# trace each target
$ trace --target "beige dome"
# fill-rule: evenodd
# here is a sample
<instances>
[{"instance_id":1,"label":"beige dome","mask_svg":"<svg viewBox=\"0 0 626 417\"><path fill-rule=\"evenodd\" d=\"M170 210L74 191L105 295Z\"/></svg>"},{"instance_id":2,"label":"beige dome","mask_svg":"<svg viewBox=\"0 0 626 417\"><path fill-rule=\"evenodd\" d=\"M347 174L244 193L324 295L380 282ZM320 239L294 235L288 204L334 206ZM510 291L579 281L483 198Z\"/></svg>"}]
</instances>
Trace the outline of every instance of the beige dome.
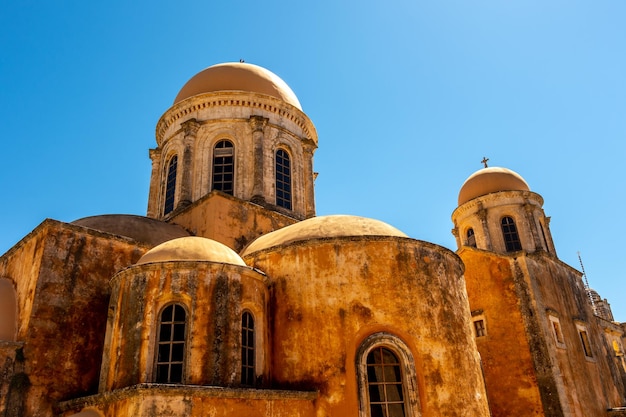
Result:
<instances>
[{"instance_id":1,"label":"beige dome","mask_svg":"<svg viewBox=\"0 0 626 417\"><path fill-rule=\"evenodd\" d=\"M489 167L480 170L471 175L464 183L459 192L458 201L459 206L475 198L491 193L502 191L530 191L528 184L520 175L513 171L505 168L497 167Z\"/></svg>"},{"instance_id":2,"label":"beige dome","mask_svg":"<svg viewBox=\"0 0 626 417\"><path fill-rule=\"evenodd\" d=\"M239 255L231 249L223 244L210 239L199 237L182 237L165 242L151 249L142 256L137 263L137 265L156 262L179 261L209 261L244 266L245 264Z\"/></svg>"},{"instance_id":3,"label":"beige dome","mask_svg":"<svg viewBox=\"0 0 626 417\"><path fill-rule=\"evenodd\" d=\"M332 215L311 218L267 234L260 237L254 241L243 251L242 256L273 247L312 239L341 237L364 236L387 236L408 237L403 232L381 221L362 217L346 215Z\"/></svg>"},{"instance_id":4,"label":"beige dome","mask_svg":"<svg viewBox=\"0 0 626 417\"><path fill-rule=\"evenodd\" d=\"M278 76L266 69L259 66L247 63L222 63L207 68L192 77L182 88L174 100L175 104L187 98L200 94L221 91L245 91L265 94L282 100L302 110L301 106L296 96L289 86Z\"/></svg>"}]
</instances>

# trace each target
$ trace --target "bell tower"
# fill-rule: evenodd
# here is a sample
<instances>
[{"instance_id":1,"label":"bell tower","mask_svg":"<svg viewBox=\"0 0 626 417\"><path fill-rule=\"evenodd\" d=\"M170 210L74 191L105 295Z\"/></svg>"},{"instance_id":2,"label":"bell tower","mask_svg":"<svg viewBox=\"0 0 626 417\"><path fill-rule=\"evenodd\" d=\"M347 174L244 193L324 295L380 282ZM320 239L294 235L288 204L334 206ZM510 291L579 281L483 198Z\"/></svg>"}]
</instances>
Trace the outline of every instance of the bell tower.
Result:
<instances>
[{"instance_id":1,"label":"bell tower","mask_svg":"<svg viewBox=\"0 0 626 417\"><path fill-rule=\"evenodd\" d=\"M302 109L297 97L284 81L266 69L247 63L226 63L212 66L195 75L182 88L176 97L173 106L165 112L157 124L156 133L157 148L151 150L152 169L147 216L181 225L196 235L214 239L238 251L250 241L263 234L315 215L314 190L313 155L317 147L317 134L314 126Z\"/></svg>"}]
</instances>

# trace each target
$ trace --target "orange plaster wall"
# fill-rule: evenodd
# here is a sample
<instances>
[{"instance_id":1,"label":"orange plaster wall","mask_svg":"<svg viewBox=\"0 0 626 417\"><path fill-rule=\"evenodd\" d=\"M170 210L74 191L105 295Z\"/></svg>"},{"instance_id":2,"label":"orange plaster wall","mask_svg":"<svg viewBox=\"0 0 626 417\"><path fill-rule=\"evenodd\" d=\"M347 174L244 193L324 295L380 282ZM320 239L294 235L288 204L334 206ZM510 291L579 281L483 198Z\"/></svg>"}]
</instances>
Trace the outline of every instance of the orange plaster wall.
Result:
<instances>
[{"instance_id":1,"label":"orange plaster wall","mask_svg":"<svg viewBox=\"0 0 626 417\"><path fill-rule=\"evenodd\" d=\"M403 238L370 239L366 238L340 238L277 248L271 251L253 254L245 259L248 263L267 272L273 286L272 304L273 378L278 387L296 389L316 389L320 390L319 411L322 415L356 416L359 404L356 370L356 351L366 337L378 332L386 332L403 339L414 357L422 416L487 416L488 412L478 358L470 329L468 305L459 260L450 252L434 245Z\"/></svg>"},{"instance_id":2,"label":"orange plaster wall","mask_svg":"<svg viewBox=\"0 0 626 417\"><path fill-rule=\"evenodd\" d=\"M544 413L522 315L515 289L514 274L509 260L500 256L477 250L465 249L459 253L465 265L465 278L471 311L482 310L486 322L487 336L475 340L482 359L490 406L494 417L525 416L542 416Z\"/></svg>"}]
</instances>

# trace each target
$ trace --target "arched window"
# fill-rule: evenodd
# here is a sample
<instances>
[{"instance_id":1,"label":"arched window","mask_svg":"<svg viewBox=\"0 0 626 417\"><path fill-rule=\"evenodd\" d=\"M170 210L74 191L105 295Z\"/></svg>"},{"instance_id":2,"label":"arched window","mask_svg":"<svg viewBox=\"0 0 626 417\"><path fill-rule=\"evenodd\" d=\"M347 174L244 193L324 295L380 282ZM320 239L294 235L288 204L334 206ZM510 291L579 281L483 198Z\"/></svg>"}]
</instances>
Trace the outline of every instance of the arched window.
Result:
<instances>
[{"instance_id":1,"label":"arched window","mask_svg":"<svg viewBox=\"0 0 626 417\"><path fill-rule=\"evenodd\" d=\"M213 155L212 190L218 190L228 194L233 195L234 174L234 148L232 142L225 140L221 140L215 145Z\"/></svg>"},{"instance_id":2,"label":"arched window","mask_svg":"<svg viewBox=\"0 0 626 417\"><path fill-rule=\"evenodd\" d=\"M17 319L17 300L15 288L10 280L6 278L0 278L0 340L5 341L16 341Z\"/></svg>"},{"instance_id":3,"label":"arched window","mask_svg":"<svg viewBox=\"0 0 626 417\"><path fill-rule=\"evenodd\" d=\"M476 247L476 240L474 232L472 228L468 228L466 236L467 236L467 246L474 247Z\"/></svg>"},{"instance_id":4,"label":"arched window","mask_svg":"<svg viewBox=\"0 0 626 417\"><path fill-rule=\"evenodd\" d=\"M276 151L275 164L276 202L277 206L291 210L292 206L291 185L291 177L290 156L285 150L281 149Z\"/></svg>"},{"instance_id":5,"label":"arched window","mask_svg":"<svg viewBox=\"0 0 626 417\"><path fill-rule=\"evenodd\" d=\"M248 312L244 312L242 316L241 333L241 383L244 385L254 385L255 379L255 340L254 317Z\"/></svg>"},{"instance_id":6,"label":"arched window","mask_svg":"<svg viewBox=\"0 0 626 417\"><path fill-rule=\"evenodd\" d=\"M396 417L405 416L405 405L402 373L400 363L395 354L387 348L382 346L378 346L371 350L367 357L367 381L371 416L383 416Z\"/></svg>"},{"instance_id":7,"label":"arched window","mask_svg":"<svg viewBox=\"0 0 626 417\"><path fill-rule=\"evenodd\" d=\"M160 316L156 357L156 383L183 383L183 378L185 358L186 330L186 310L181 304L170 304L163 309Z\"/></svg>"},{"instance_id":8,"label":"arched window","mask_svg":"<svg viewBox=\"0 0 626 417\"><path fill-rule=\"evenodd\" d=\"M164 214L170 213L174 208L174 204L176 184L177 168L177 155L173 155L170 159L168 164L165 197L164 210Z\"/></svg>"},{"instance_id":9,"label":"arched window","mask_svg":"<svg viewBox=\"0 0 626 417\"><path fill-rule=\"evenodd\" d=\"M370 336L362 343L357 354L357 367L359 391L362 404L360 408L360 417L418 417L420 412L414 363L410 352L406 346L398 337L385 333L379 333Z\"/></svg>"},{"instance_id":10,"label":"arched window","mask_svg":"<svg viewBox=\"0 0 626 417\"><path fill-rule=\"evenodd\" d=\"M505 246L507 252L513 252L518 251L522 249L518 233L515 224L514 220L510 217L502 217L501 224Z\"/></svg>"}]
</instances>

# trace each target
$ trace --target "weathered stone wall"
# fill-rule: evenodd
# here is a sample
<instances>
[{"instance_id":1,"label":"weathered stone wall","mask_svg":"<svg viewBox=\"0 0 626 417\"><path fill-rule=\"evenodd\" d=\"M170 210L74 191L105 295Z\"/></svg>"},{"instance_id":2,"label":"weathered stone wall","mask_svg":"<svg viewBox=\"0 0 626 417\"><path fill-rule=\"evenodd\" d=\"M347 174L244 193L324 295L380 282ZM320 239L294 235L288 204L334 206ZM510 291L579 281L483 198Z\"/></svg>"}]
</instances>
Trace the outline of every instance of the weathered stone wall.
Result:
<instances>
[{"instance_id":1,"label":"weathered stone wall","mask_svg":"<svg viewBox=\"0 0 626 417\"><path fill-rule=\"evenodd\" d=\"M529 415L594 417L605 416L608 408L621 406L624 402L620 391L623 384L608 350L603 333L591 311L579 273L546 252L527 254L519 253L516 258L465 247L459 253L466 267L465 274L471 309L485 318L487 335L476 339L483 362L491 408L494 416ZM585 327L594 353L592 358L585 357L579 333L579 326ZM550 316L558 321L563 340L557 343L555 332Z\"/></svg>"},{"instance_id":2,"label":"weathered stone wall","mask_svg":"<svg viewBox=\"0 0 626 417\"><path fill-rule=\"evenodd\" d=\"M173 416L198 417L202 416L223 417L239 416L254 417L316 417L315 407L317 392L307 392L225 388L193 386L172 386L153 384L142 384L115 391L62 403L62 417L71 417L81 410L96 410L106 417L130 416L147 417L166 417Z\"/></svg>"},{"instance_id":3,"label":"weathered stone wall","mask_svg":"<svg viewBox=\"0 0 626 417\"><path fill-rule=\"evenodd\" d=\"M558 367L555 377L559 385L565 410L569 410L570 415L583 417L604 416L607 409L624 405L624 389L621 379L614 366L612 355L601 328L598 324L590 304L579 272L545 253L536 253L517 259L526 276L533 293L533 303L536 308L536 318L542 328L541 335L545 340L551 363ZM555 311L559 315L565 348L557 347L549 321L546 316L546 311ZM586 330L590 343L592 357L587 357L584 352L579 333L579 326L583 326Z\"/></svg>"},{"instance_id":4,"label":"weathered stone wall","mask_svg":"<svg viewBox=\"0 0 626 417\"><path fill-rule=\"evenodd\" d=\"M158 324L161 308L172 302L183 304L187 312L187 343L183 384L235 386L240 385L241 365L241 316L244 309L250 310L255 318L257 336L257 374L260 380L268 374L267 353L267 315L268 291L263 275L247 267L219 263L198 261L173 261L138 265L123 271L112 280L113 285L99 392L110 391L154 380L155 347L157 343Z\"/></svg>"},{"instance_id":5,"label":"weathered stone wall","mask_svg":"<svg viewBox=\"0 0 626 417\"><path fill-rule=\"evenodd\" d=\"M16 282L18 305L18 342L24 343L19 355L24 370L17 372L1 383L9 385L8 397L20 405L7 416L50 416L56 401L96 392L103 344L109 293L109 279L114 273L136 261L146 249L137 247L133 241L50 220L48 219L0 259L0 275ZM17 379L22 381L19 385L20 398L16 399L11 389Z\"/></svg>"},{"instance_id":6,"label":"weathered stone wall","mask_svg":"<svg viewBox=\"0 0 626 417\"><path fill-rule=\"evenodd\" d=\"M212 239L224 244L237 252L241 251L247 244L262 235L297 222L296 219L265 208L259 205L243 201L228 195L218 192L212 192L204 198L194 203L185 209L175 213L169 221L185 228L195 235Z\"/></svg>"},{"instance_id":7,"label":"weathered stone wall","mask_svg":"<svg viewBox=\"0 0 626 417\"><path fill-rule=\"evenodd\" d=\"M272 380L276 387L295 389L316 389L320 391L318 415L354 416L359 407L356 364L358 347L368 336L381 332L395 336L406 344L415 361L417 386L407 388L416 392L422 416L489 416L476 347L470 330L469 309L462 274L462 265L454 254L438 246L406 238L384 237L341 238L312 240L252 253L244 258L247 263L266 272L272 283L271 325L272 345Z\"/></svg>"}]
</instances>

